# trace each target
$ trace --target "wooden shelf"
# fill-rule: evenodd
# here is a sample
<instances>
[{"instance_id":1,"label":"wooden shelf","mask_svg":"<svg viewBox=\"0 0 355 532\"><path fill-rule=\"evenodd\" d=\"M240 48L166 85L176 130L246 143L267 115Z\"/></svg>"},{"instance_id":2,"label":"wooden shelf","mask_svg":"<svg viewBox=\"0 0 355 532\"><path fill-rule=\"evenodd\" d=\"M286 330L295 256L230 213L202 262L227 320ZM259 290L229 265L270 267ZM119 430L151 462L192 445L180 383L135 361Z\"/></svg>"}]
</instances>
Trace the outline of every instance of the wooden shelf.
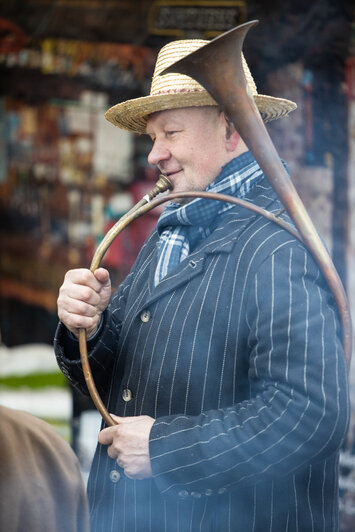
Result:
<instances>
[{"instance_id":1,"label":"wooden shelf","mask_svg":"<svg viewBox=\"0 0 355 532\"><path fill-rule=\"evenodd\" d=\"M16 299L30 305L38 306L46 310L51 313L55 313L57 309L57 300L58 294L51 290L43 289L34 287L19 281L8 278L0 278L0 297Z\"/></svg>"}]
</instances>

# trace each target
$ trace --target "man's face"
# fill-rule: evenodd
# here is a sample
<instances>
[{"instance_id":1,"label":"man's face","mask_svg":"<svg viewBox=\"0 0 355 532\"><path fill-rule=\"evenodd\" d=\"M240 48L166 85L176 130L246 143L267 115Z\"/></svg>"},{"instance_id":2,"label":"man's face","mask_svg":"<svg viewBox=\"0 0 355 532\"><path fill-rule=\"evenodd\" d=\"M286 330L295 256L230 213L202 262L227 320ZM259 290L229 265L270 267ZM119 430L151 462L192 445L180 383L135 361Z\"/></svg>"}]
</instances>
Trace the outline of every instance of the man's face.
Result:
<instances>
[{"instance_id":1,"label":"man's face","mask_svg":"<svg viewBox=\"0 0 355 532\"><path fill-rule=\"evenodd\" d=\"M147 124L147 132L153 141L153 146L148 157L148 162L158 167L161 172L168 176L173 185L173 192L192 190L200 191L205 189L217 176L230 155L226 147L226 126L223 114L215 107L192 107L188 108L176 109L157 112L149 116Z\"/></svg>"}]
</instances>

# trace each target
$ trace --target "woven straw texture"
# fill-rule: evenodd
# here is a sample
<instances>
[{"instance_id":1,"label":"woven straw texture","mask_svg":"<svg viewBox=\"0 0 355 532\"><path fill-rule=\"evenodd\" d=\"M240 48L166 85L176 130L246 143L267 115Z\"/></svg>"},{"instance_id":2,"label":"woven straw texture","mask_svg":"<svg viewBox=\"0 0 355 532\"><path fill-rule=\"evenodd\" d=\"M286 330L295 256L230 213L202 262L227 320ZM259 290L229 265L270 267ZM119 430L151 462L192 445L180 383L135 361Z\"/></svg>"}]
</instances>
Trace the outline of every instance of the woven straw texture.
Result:
<instances>
[{"instance_id":1,"label":"woven straw texture","mask_svg":"<svg viewBox=\"0 0 355 532\"><path fill-rule=\"evenodd\" d=\"M154 112L176 108L200 106L212 106L217 104L207 91L198 83L188 76L176 73L171 73L163 75L158 75L167 67L209 42L210 41L193 39L174 41L164 46L159 52L154 72L149 96L129 100L118 104L110 108L106 113L106 118L116 126L123 129L138 133L145 133L148 116ZM244 57L242 55L243 67L248 87L248 92L253 95L256 104L265 122L285 116L297 107L295 103L285 99L262 95L258 95L256 86Z\"/></svg>"}]
</instances>

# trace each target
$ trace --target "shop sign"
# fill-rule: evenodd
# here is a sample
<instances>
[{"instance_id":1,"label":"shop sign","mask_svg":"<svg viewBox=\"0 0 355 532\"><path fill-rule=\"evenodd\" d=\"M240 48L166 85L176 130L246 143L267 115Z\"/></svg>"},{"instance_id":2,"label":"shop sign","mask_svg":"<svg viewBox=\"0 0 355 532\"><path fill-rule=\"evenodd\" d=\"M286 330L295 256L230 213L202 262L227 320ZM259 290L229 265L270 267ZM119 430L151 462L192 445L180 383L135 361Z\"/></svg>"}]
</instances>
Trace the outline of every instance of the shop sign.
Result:
<instances>
[{"instance_id":1,"label":"shop sign","mask_svg":"<svg viewBox=\"0 0 355 532\"><path fill-rule=\"evenodd\" d=\"M246 2L241 0L234 1L200 0L155 0L152 5L149 12L149 33L153 35L172 36L177 38L196 37L212 38L246 21Z\"/></svg>"}]
</instances>

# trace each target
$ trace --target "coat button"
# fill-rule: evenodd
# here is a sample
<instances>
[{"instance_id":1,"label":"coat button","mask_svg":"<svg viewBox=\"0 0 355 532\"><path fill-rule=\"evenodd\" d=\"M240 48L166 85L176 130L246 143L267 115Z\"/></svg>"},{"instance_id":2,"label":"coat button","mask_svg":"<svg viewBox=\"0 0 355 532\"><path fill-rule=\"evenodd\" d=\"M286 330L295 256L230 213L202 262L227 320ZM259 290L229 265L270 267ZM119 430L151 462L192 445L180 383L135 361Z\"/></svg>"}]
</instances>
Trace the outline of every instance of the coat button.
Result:
<instances>
[{"instance_id":1,"label":"coat button","mask_svg":"<svg viewBox=\"0 0 355 532\"><path fill-rule=\"evenodd\" d=\"M184 498L183 499L189 496L189 492L186 490L180 490L178 494L180 498Z\"/></svg>"},{"instance_id":2,"label":"coat button","mask_svg":"<svg viewBox=\"0 0 355 532\"><path fill-rule=\"evenodd\" d=\"M116 470L112 470L110 473L110 479L112 483L117 483L120 479L120 473Z\"/></svg>"},{"instance_id":3,"label":"coat button","mask_svg":"<svg viewBox=\"0 0 355 532\"><path fill-rule=\"evenodd\" d=\"M191 494L191 496L197 499L201 498L202 494L199 492L192 491Z\"/></svg>"},{"instance_id":4,"label":"coat button","mask_svg":"<svg viewBox=\"0 0 355 532\"><path fill-rule=\"evenodd\" d=\"M132 391L129 389L127 388L123 390L122 395L122 399L126 402L128 402L132 400Z\"/></svg>"},{"instance_id":5,"label":"coat button","mask_svg":"<svg viewBox=\"0 0 355 532\"><path fill-rule=\"evenodd\" d=\"M151 317L151 314L149 310L143 310L140 316L141 321L145 323L149 321Z\"/></svg>"}]
</instances>

